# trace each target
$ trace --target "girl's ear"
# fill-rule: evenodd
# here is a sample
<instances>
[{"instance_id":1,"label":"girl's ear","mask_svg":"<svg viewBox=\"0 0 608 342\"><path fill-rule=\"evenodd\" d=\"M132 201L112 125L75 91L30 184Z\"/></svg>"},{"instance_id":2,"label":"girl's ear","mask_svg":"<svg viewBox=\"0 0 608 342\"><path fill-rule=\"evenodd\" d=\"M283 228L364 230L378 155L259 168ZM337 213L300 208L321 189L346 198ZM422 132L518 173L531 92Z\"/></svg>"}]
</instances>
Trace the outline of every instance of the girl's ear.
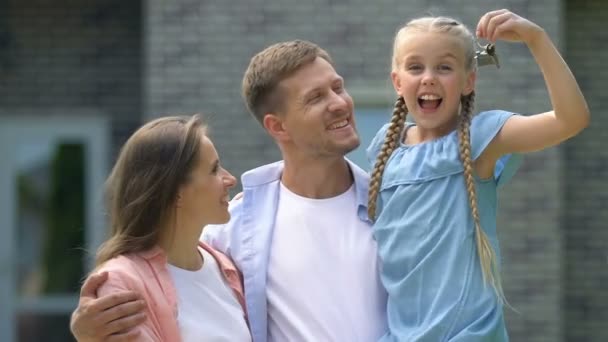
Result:
<instances>
[{"instance_id":1,"label":"girl's ear","mask_svg":"<svg viewBox=\"0 0 608 342\"><path fill-rule=\"evenodd\" d=\"M475 89L476 75L476 71L472 71L468 73L468 74L465 81L465 85L463 91L463 95L467 96L468 95Z\"/></svg>"},{"instance_id":2,"label":"girl's ear","mask_svg":"<svg viewBox=\"0 0 608 342\"><path fill-rule=\"evenodd\" d=\"M402 92L401 81L397 72L396 71L392 71L391 74L391 79L395 90L399 96L403 96Z\"/></svg>"}]
</instances>

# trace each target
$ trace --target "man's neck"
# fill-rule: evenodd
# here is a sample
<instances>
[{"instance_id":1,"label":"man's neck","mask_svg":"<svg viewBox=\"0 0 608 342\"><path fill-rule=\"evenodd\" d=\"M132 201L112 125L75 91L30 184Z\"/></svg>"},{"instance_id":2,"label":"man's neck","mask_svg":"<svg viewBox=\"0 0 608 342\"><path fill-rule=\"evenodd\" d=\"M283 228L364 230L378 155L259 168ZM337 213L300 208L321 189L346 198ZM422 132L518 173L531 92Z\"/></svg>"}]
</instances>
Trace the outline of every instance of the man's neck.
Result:
<instances>
[{"instance_id":1,"label":"man's neck","mask_svg":"<svg viewBox=\"0 0 608 342\"><path fill-rule=\"evenodd\" d=\"M281 181L289 190L303 197L318 199L335 197L347 191L353 183L353 177L347 161L343 157L303 162L286 159Z\"/></svg>"}]
</instances>

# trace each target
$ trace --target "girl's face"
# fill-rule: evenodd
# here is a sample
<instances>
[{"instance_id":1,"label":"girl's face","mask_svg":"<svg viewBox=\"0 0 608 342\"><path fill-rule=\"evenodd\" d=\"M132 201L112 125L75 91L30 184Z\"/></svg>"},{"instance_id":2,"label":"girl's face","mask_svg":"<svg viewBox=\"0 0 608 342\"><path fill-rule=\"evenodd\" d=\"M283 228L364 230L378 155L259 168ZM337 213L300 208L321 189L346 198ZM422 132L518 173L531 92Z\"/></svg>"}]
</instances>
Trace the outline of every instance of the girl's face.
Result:
<instances>
[{"instance_id":1,"label":"girl's face","mask_svg":"<svg viewBox=\"0 0 608 342\"><path fill-rule=\"evenodd\" d=\"M459 108L461 95L468 95L474 90L475 78L475 73L466 69L464 42L459 38L443 33L419 32L406 33L397 52L396 69L392 71L391 76L395 89L399 95L403 97L409 111L408 115L412 115L419 129L432 130L447 132L454 129Z\"/></svg>"}]
</instances>

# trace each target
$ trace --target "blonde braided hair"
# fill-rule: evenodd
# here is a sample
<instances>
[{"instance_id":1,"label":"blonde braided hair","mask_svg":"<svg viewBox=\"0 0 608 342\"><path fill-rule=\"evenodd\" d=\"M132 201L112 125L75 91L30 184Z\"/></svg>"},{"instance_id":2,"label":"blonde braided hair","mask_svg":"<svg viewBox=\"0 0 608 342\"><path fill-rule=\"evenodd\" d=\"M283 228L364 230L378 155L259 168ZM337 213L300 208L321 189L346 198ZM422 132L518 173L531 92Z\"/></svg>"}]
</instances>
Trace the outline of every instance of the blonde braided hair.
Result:
<instances>
[{"instance_id":1,"label":"blonde braided hair","mask_svg":"<svg viewBox=\"0 0 608 342\"><path fill-rule=\"evenodd\" d=\"M390 156L400 141L401 133L405 124L405 121L408 110L405 104L403 97L399 97L395 104L392 117L381 149L376 161L371 177L369 189L368 204L368 216L373 221L375 220L376 210L376 204L385 165Z\"/></svg>"},{"instance_id":2,"label":"blonde braided hair","mask_svg":"<svg viewBox=\"0 0 608 342\"><path fill-rule=\"evenodd\" d=\"M471 92L468 96L461 96L461 111L459 116L458 127L459 150L460 156L463 166L465 183L472 215L475 227L475 236L478 255L482 270L482 274L485 282L491 284L496 291L500 301L504 302L504 295L497 265L497 257L492 247L486 234L481 227L480 219L478 210L477 197L474 178L473 163L471 154L470 135L470 125L472 120L474 104L475 93Z\"/></svg>"}]
</instances>

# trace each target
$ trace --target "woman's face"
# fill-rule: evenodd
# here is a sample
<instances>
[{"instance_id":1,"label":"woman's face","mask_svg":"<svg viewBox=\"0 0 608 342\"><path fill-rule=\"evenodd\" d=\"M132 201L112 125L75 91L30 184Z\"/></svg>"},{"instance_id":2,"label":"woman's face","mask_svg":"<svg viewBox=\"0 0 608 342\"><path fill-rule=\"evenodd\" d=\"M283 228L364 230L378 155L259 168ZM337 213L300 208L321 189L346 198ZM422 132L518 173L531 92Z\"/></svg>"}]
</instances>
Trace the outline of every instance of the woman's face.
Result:
<instances>
[{"instance_id":1,"label":"woman's face","mask_svg":"<svg viewBox=\"0 0 608 342\"><path fill-rule=\"evenodd\" d=\"M229 194L228 190L236 184L236 179L228 171L221 167L218 155L213 144L209 138L203 135L199 151L198 162L192 170L189 176L187 183L182 186L180 192L180 197L178 201L178 210L180 214L185 220L199 223L203 226L209 224L222 224L229 221L230 215L228 211Z\"/></svg>"}]
</instances>

